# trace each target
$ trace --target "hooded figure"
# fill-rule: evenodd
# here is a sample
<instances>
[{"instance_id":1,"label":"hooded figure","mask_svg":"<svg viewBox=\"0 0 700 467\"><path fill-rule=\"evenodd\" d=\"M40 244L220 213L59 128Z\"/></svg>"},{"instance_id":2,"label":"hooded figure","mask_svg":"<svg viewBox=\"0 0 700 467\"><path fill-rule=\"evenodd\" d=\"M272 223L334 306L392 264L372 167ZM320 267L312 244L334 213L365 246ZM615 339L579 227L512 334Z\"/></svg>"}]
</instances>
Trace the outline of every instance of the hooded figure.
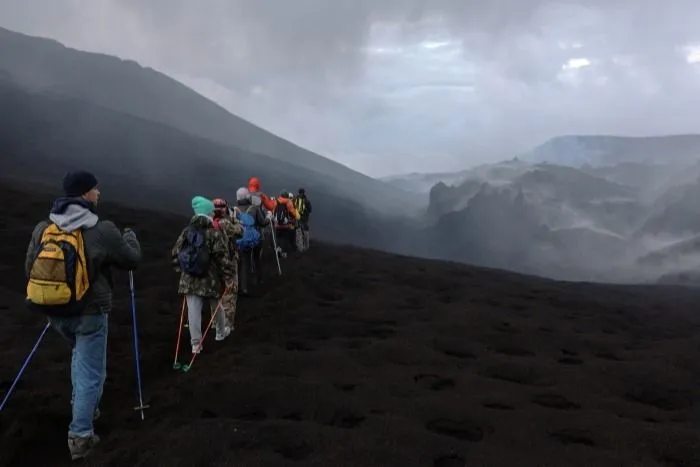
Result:
<instances>
[{"instance_id":1,"label":"hooded figure","mask_svg":"<svg viewBox=\"0 0 700 467\"><path fill-rule=\"evenodd\" d=\"M255 221L255 227L262 235L262 241L249 252L240 252L238 268L240 284L239 289L244 296L249 294L250 277L254 278L254 284L258 285L262 284L262 266L261 261L262 253L266 240L265 236L266 227L270 225L272 213L269 211L265 214L262 207L253 203L249 189L242 187L237 190L236 196L237 198L237 210L241 213L247 213L251 215Z\"/></svg>"},{"instance_id":2,"label":"hooded figure","mask_svg":"<svg viewBox=\"0 0 700 467\"><path fill-rule=\"evenodd\" d=\"M25 271L29 279L28 292L28 306L46 314L51 325L72 347L71 379L73 388L72 395L72 419L68 428L68 446L72 460L85 458L100 440L93 427L93 420L100 416L99 406L106 377L108 328L108 317L112 309L112 287L111 266L126 270L136 269L141 259L141 251L139 243L133 231L129 229L120 232L112 221L100 219L96 212L100 194L97 178L91 173L82 171L67 174L63 180L64 197L56 199L49 215L50 222L42 221L34 229L26 252ZM31 292L45 283L51 271L41 266L37 253L42 250L44 232L49 228L58 233L81 234L83 247L78 253L79 259L83 252L86 260L89 283L81 307L70 312L61 306L39 305L33 302L40 294ZM54 282L65 281L65 277L55 278Z\"/></svg>"},{"instance_id":3,"label":"hooded figure","mask_svg":"<svg viewBox=\"0 0 700 467\"><path fill-rule=\"evenodd\" d=\"M215 208L213 202L201 196L195 196L192 200L192 207L194 215L179 236L171 252L174 268L181 273L178 288L178 293L185 296L187 302L189 331L191 336L192 354L202 351L201 332L202 310L206 304L212 313L216 313L216 341L224 340L232 331L227 324L223 309L218 308L219 300L223 293L235 286L235 268L226 236L221 229L214 228L213 217Z\"/></svg>"}]
</instances>

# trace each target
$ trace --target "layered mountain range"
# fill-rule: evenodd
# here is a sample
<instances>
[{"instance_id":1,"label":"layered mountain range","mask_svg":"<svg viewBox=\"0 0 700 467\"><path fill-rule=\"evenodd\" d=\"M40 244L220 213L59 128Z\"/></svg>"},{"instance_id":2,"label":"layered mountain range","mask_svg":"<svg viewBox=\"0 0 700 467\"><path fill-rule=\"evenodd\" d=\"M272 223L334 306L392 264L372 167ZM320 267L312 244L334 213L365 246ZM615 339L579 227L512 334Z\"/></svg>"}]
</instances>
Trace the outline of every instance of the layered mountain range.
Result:
<instances>
[{"instance_id":1,"label":"layered mountain range","mask_svg":"<svg viewBox=\"0 0 700 467\"><path fill-rule=\"evenodd\" d=\"M700 140L697 137L697 159L690 156L691 150L685 145L683 154L673 153L673 145L668 146L667 157L649 158L649 152L634 160L632 149L625 149L622 138L616 138L616 149L630 155L625 159L615 152L609 160L599 155L600 144L590 158L580 152L577 159L582 164L566 165L567 155L562 156L559 163L525 161L517 159L482 166L462 172L457 180L447 178L451 184L438 181L429 192L430 202L424 218L427 232L451 231L459 233L450 237L449 253L443 254L460 260L566 278L609 281L652 281L680 274L687 278L694 269L700 269ZM415 177L396 176L394 183L421 193L423 187ZM658 140L644 138L657 148L661 147L658 141L673 142L673 137L662 137ZM637 138L628 138L631 148L640 146ZM436 179L430 173L426 179Z\"/></svg>"}]
</instances>

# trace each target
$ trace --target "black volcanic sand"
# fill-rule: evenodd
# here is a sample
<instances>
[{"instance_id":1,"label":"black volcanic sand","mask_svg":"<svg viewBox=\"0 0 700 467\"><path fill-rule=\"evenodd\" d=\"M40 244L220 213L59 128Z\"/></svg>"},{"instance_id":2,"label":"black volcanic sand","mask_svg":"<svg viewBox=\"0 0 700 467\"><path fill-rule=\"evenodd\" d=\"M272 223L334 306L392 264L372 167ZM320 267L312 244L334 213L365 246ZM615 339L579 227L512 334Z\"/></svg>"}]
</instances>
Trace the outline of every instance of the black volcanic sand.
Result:
<instances>
[{"instance_id":1,"label":"black volcanic sand","mask_svg":"<svg viewBox=\"0 0 700 467\"><path fill-rule=\"evenodd\" d=\"M240 301L237 329L229 340L216 344L212 334L190 374L171 370L180 304L166 255L185 219L104 205L100 211L120 224L134 225L145 249L145 260L136 277L145 398L151 405L144 423L133 409L137 402L127 276L119 273L110 333L107 383L97 430L104 440L86 465L123 466L274 466L281 465L326 466L700 466L700 293L668 287L629 287L560 283L498 271L398 257L359 249L316 244L305 256L286 260L284 277L278 280L269 264L266 294ZM66 437L69 420L69 347L51 330L0 417L0 466L69 466ZM50 196L29 195L4 187L0 237L1 308L0 321L0 388L4 394L42 328L43 321L23 309L23 256L32 226L48 209Z\"/></svg>"}]
</instances>

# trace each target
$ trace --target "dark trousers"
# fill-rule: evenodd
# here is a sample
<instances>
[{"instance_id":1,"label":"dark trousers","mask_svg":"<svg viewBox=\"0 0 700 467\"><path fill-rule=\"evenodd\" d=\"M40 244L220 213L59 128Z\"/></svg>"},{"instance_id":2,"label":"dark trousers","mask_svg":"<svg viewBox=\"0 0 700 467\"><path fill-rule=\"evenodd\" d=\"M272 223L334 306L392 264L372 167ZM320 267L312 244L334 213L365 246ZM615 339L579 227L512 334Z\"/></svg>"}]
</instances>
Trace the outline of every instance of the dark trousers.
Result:
<instances>
[{"instance_id":1,"label":"dark trousers","mask_svg":"<svg viewBox=\"0 0 700 467\"><path fill-rule=\"evenodd\" d=\"M262 270L261 259L263 244L261 241L261 244L249 251L239 251L239 267L238 271L239 277L239 291L244 294L249 292L249 287L259 285L262 281Z\"/></svg>"},{"instance_id":2,"label":"dark trousers","mask_svg":"<svg viewBox=\"0 0 700 467\"><path fill-rule=\"evenodd\" d=\"M285 252L292 252L296 251L296 233L295 229L276 229L276 237L278 242L278 246Z\"/></svg>"}]
</instances>

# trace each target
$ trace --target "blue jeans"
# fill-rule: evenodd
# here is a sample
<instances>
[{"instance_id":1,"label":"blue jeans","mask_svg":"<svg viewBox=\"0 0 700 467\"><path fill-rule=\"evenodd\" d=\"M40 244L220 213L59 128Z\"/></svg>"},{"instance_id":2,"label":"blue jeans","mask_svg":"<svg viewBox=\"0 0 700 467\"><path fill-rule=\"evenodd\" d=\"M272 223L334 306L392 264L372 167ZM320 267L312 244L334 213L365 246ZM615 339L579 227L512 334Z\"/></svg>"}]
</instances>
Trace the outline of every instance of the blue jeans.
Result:
<instances>
[{"instance_id":1,"label":"blue jeans","mask_svg":"<svg viewBox=\"0 0 700 467\"><path fill-rule=\"evenodd\" d=\"M101 398L106 377L106 358L107 350L108 314L98 314L64 318L51 317L49 320L53 328L67 340L72 346L71 376L72 384L72 409L73 417L69 427L69 436L88 437L94 434L93 423L93 417Z\"/></svg>"}]
</instances>

